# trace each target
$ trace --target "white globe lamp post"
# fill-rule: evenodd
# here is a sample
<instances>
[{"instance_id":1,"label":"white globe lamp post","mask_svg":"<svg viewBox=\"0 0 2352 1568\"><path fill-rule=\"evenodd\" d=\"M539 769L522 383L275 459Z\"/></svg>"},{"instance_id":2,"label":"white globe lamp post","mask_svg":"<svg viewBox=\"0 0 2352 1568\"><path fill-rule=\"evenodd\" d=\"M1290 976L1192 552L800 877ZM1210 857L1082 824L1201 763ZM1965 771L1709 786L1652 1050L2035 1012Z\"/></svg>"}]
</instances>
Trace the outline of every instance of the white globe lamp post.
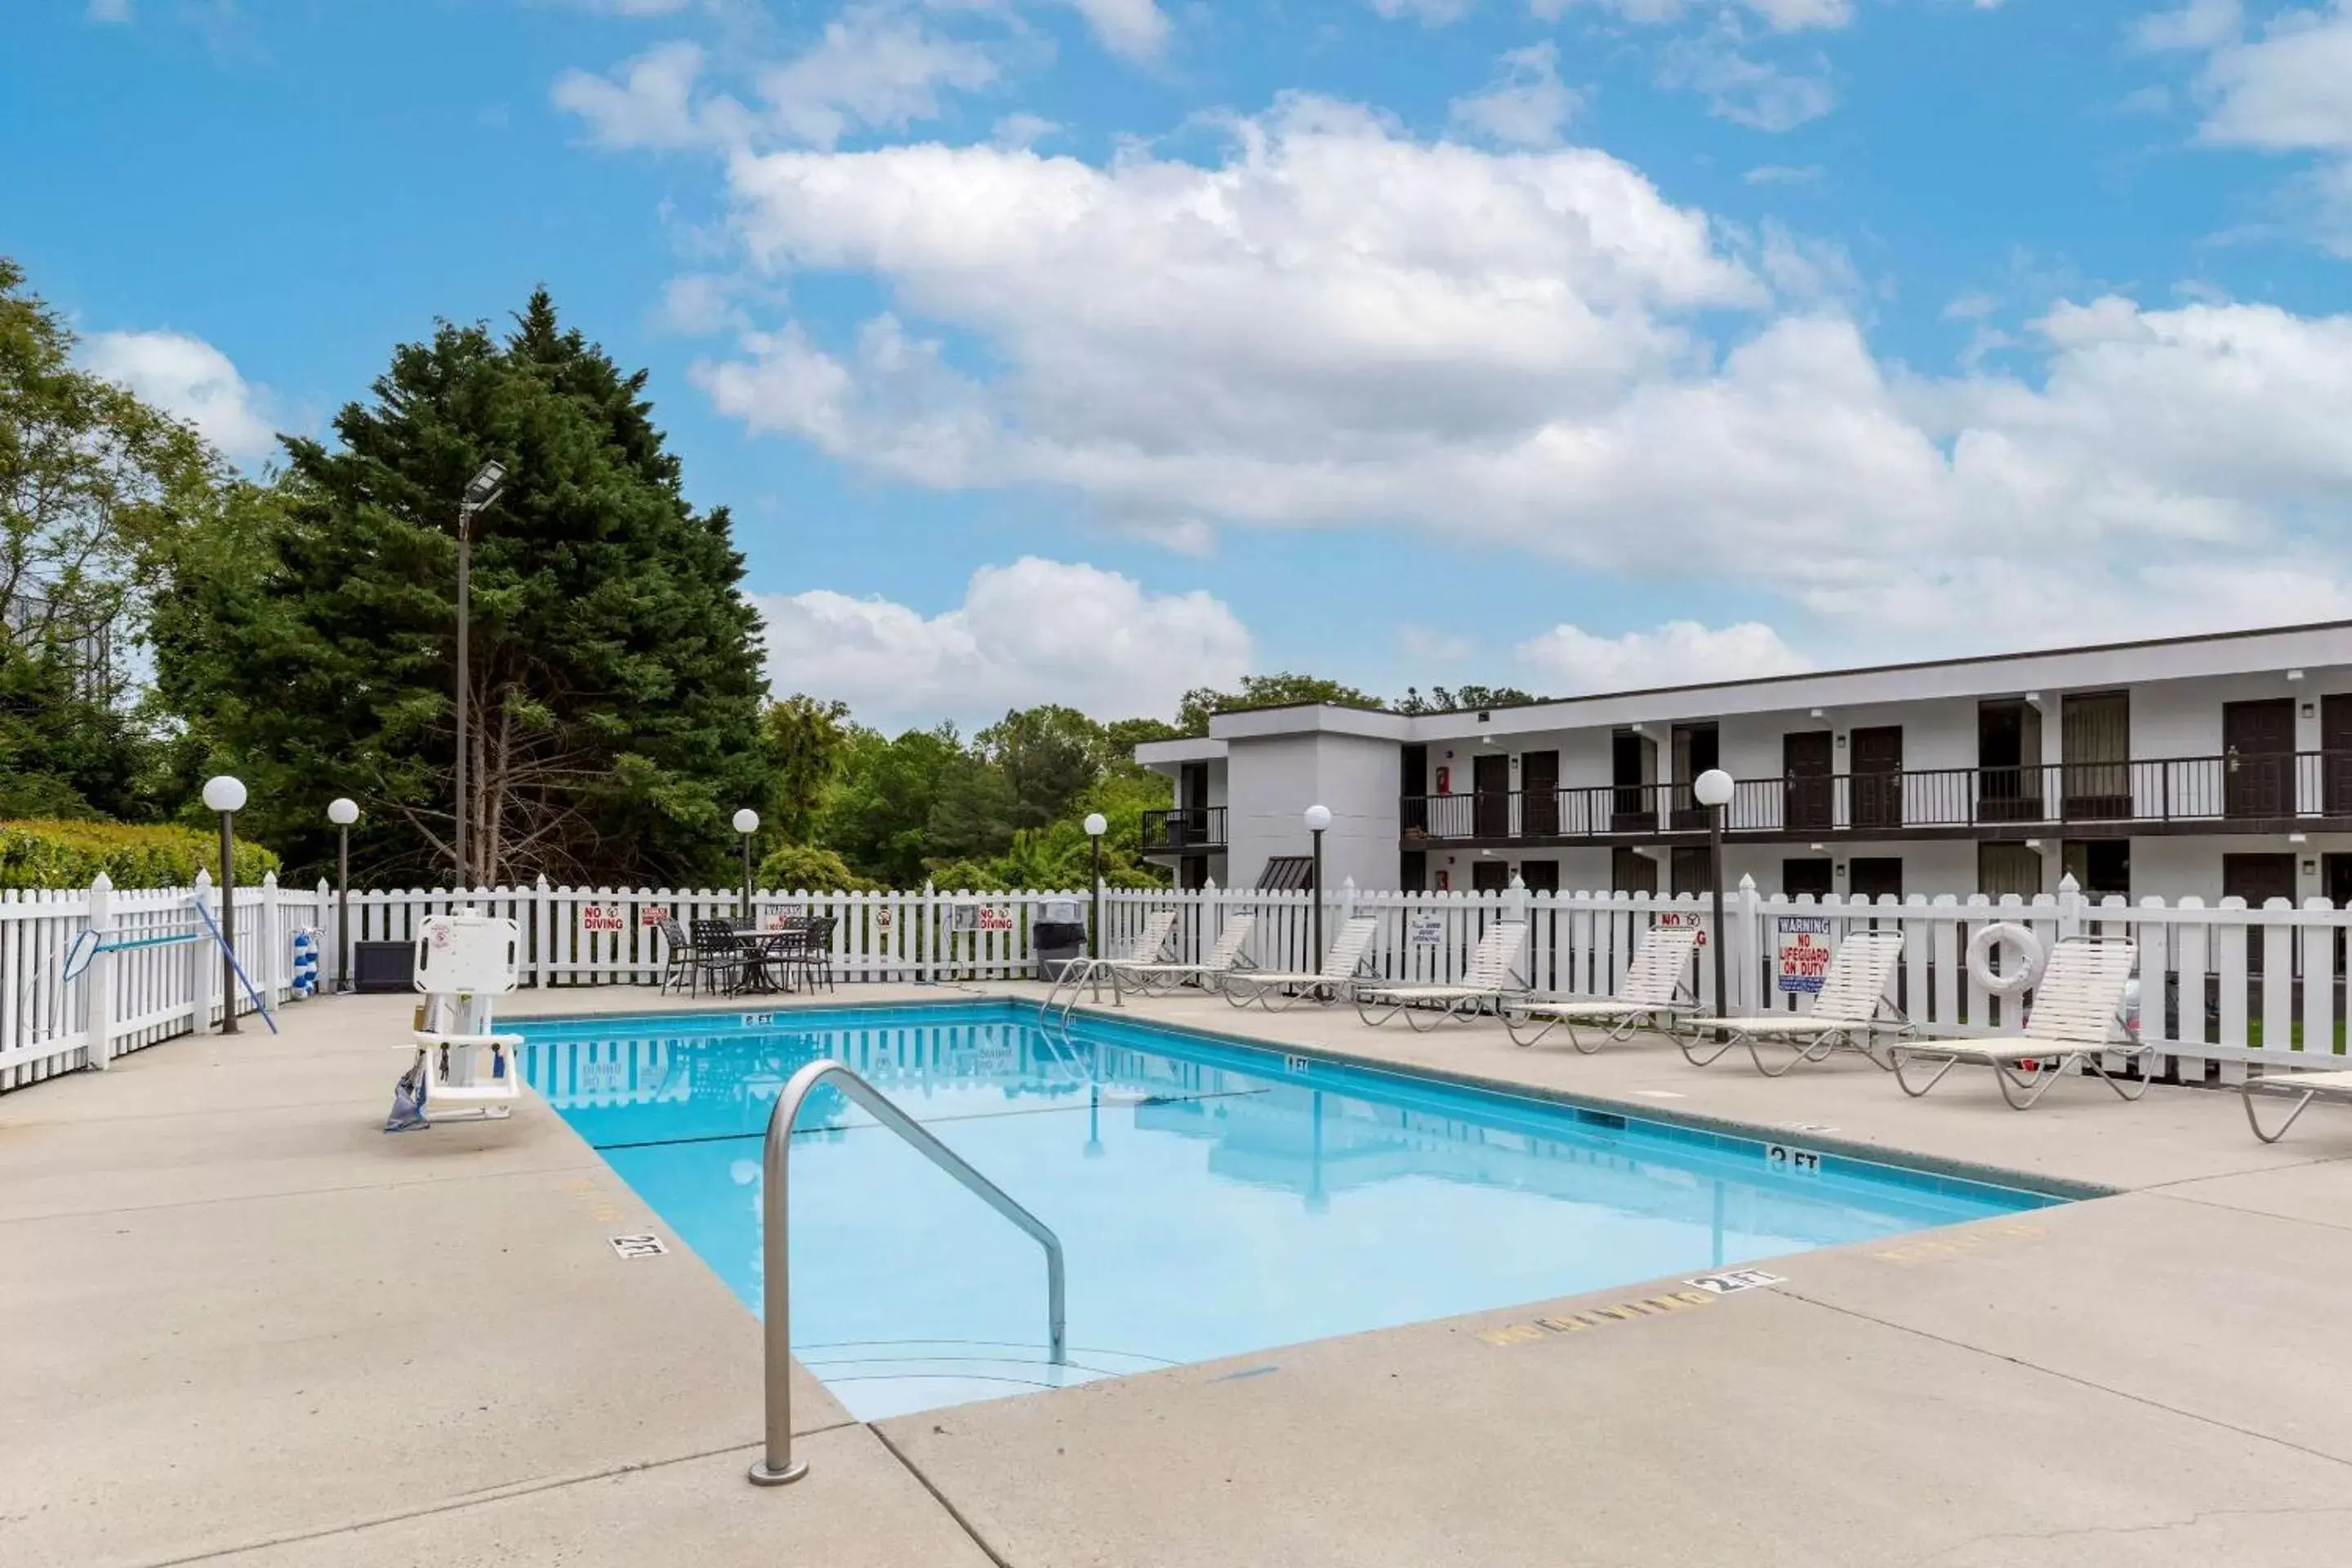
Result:
<instances>
[{"instance_id":1,"label":"white globe lamp post","mask_svg":"<svg viewBox=\"0 0 2352 1568\"><path fill-rule=\"evenodd\" d=\"M1331 825L1334 816L1328 807L1318 803L1308 806L1303 815L1304 823L1311 837L1310 932L1310 952L1305 967L1313 968L1320 965L1324 950L1322 935L1323 873L1323 836Z\"/></svg>"},{"instance_id":2,"label":"white globe lamp post","mask_svg":"<svg viewBox=\"0 0 2352 1568\"><path fill-rule=\"evenodd\" d=\"M240 1032L236 1015L237 982L235 945L234 816L246 805L248 796L246 785L237 778L226 774L211 777L202 788L203 804L216 815L218 824L220 912L219 925L222 942L223 1014L220 1033L234 1034Z\"/></svg>"},{"instance_id":3,"label":"white globe lamp post","mask_svg":"<svg viewBox=\"0 0 2352 1568\"><path fill-rule=\"evenodd\" d=\"M1102 887L1102 840L1108 829L1108 820L1102 813L1093 812L1085 816L1083 827L1090 841L1091 858L1090 916L1091 920L1088 952L1090 957L1099 957L1100 912L1099 908Z\"/></svg>"},{"instance_id":4,"label":"white globe lamp post","mask_svg":"<svg viewBox=\"0 0 2352 1568\"><path fill-rule=\"evenodd\" d=\"M348 904L349 869L349 831L361 816L357 803L347 797L339 797L330 803L327 808L328 818L338 829L339 849L338 857L337 956L337 991L351 991Z\"/></svg>"},{"instance_id":5,"label":"white globe lamp post","mask_svg":"<svg viewBox=\"0 0 2352 1568\"><path fill-rule=\"evenodd\" d=\"M1736 792L1731 775L1719 769L1708 769L1693 782L1693 794L1708 814L1711 879L1714 1005L1718 1015L1727 1013L1730 1004L1726 993L1727 941L1724 916L1724 872L1722 837L1725 810ZM1717 1038L1725 1037L1718 1029Z\"/></svg>"},{"instance_id":6,"label":"white globe lamp post","mask_svg":"<svg viewBox=\"0 0 2352 1568\"><path fill-rule=\"evenodd\" d=\"M751 891L753 877L753 839L761 825L761 819L756 811L747 807L734 813L732 819L733 829L740 836L743 874L740 918L748 925L751 920Z\"/></svg>"}]
</instances>

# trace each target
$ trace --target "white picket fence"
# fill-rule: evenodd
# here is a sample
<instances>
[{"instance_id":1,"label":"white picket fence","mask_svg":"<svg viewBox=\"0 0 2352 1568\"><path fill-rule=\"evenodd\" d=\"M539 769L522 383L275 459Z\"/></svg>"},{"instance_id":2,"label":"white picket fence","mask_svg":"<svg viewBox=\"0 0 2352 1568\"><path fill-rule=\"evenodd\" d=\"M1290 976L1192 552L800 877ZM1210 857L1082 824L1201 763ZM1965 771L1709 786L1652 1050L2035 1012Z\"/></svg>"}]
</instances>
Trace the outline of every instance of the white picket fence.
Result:
<instances>
[{"instance_id":1,"label":"white picket fence","mask_svg":"<svg viewBox=\"0 0 2352 1568\"><path fill-rule=\"evenodd\" d=\"M223 1002L221 955L192 904L199 900L217 921L220 893L202 873L194 889L118 890L102 875L89 889L67 891L0 890L0 1091L78 1068L103 1068L114 1058L220 1022ZM320 928L328 891L280 889L272 875L258 888L235 890L234 938L246 974L273 1006L292 994L294 931ZM78 939L94 931L101 945L145 944L97 953L79 975L67 979L67 961ZM231 1003L241 1016L253 1011L241 987Z\"/></svg>"},{"instance_id":2,"label":"white picket fence","mask_svg":"<svg viewBox=\"0 0 2352 1568\"><path fill-rule=\"evenodd\" d=\"M1908 938L1895 990L1910 1018L1929 1033L1976 1034L2016 1026L2021 1013L1976 983L1963 960L1970 937L1986 921L2017 921L2049 941L2079 932L2131 937L2140 947L2142 1037L2166 1047L2160 1070L2237 1082L2250 1063L2340 1054L2345 1029L2345 945L2352 914L2318 900L2248 910L2242 901L2085 900L2069 881L2040 899L1864 900L1762 898L1748 882L1727 898L1727 988L1732 1011L1810 1005L1778 984L1781 920L1826 921L1831 946L1855 927L1899 928ZM218 952L209 942L186 941L102 952L72 982L63 973L68 951L85 930L111 943L194 932L193 898L217 909L218 894L203 879L194 889L0 893L0 1091L112 1058L217 1022L222 1004ZM1322 894L1324 942L1352 915L1378 917L1371 966L1391 980L1443 982L1457 977L1486 926L1501 918L1525 919L1531 929L1521 976L1538 991L1598 997L1614 991L1644 931L1660 923L1713 924L1707 900L1585 892L1371 893L1343 885ZM523 934L524 984L538 987L656 984L667 964L661 921L737 918L742 903L738 890L555 888L352 891L349 899L351 940L410 942L425 917L465 905L516 920ZM754 893L751 915L763 926L791 913L832 917L832 976L845 983L1020 978L1035 973L1034 927L1053 903L1087 908L1081 891L944 892ZM1246 956L1260 968L1315 968L1313 894L1207 889L1109 890L1100 911L1107 943L1131 934L1152 911L1176 910L1180 956L1202 956L1233 914L1257 917ZM322 987L338 978L337 897L331 889L282 889L272 880L236 894L236 942L250 975L276 1003L290 994L293 932L307 928L320 936ZM1712 957L1703 946L1692 979L1707 1006L1715 1005Z\"/></svg>"},{"instance_id":3,"label":"white picket fence","mask_svg":"<svg viewBox=\"0 0 2352 1568\"><path fill-rule=\"evenodd\" d=\"M196 889L121 891L101 884L85 891L0 892L0 1092L84 1066L100 1068L131 1051L217 1023L221 1016L219 949L200 932L191 899L217 910L218 892L202 877ZM412 942L424 918L464 906L516 920L523 934L525 985L653 984L661 979L668 958L661 921L739 918L742 900L738 889L556 889L544 883L530 888L352 891L348 902L351 942ZM1051 903L1069 904L1083 919L1087 897L1077 892L969 893L916 892L800 893L761 889L751 899L752 917L763 925L797 913L833 918L831 973L835 982L994 980L1034 973L1034 925ZM329 883L300 890L278 888L274 878L236 894L236 946L249 975L274 1005L290 996L295 931L310 930L320 939L321 989L333 988L348 949L338 939L339 899ZM99 952L79 977L66 978L68 956L84 931L97 931L103 946L169 937L171 942Z\"/></svg>"},{"instance_id":4,"label":"white picket fence","mask_svg":"<svg viewBox=\"0 0 2352 1568\"><path fill-rule=\"evenodd\" d=\"M1899 929L1906 937L1895 999L1927 1034L1981 1035L2019 1026L2025 1005L1987 993L1964 961L1976 929L1990 921L2029 927L2045 945L2075 933L2133 939L2139 950L2139 1033L2164 1048L2156 1072L2242 1082L2248 1064L2344 1053L2347 938L2352 913L2316 898L2299 908L2282 899L2252 910L2242 900L2086 900L2068 878L2055 895L1893 900L1761 896L1747 879L1726 900L1728 1011L1802 1010L1811 995L1780 986L1781 920L1826 921L1832 948L1851 929ZM1644 931L1655 924L1695 923L1713 941L1709 899L1584 892L1364 892L1345 885L1323 893L1323 941L1328 944L1346 918L1370 915L1380 921L1369 964L1385 979L1444 983L1458 977L1487 924L1501 919L1526 920L1530 931L1519 976L1538 992L1602 997L1615 990ZM1113 891L1105 895L1104 929L1109 942L1133 933L1151 912L1175 908L1180 956L1199 959L1232 916L1256 917L1246 955L1258 968L1315 969L1312 893L1209 889ZM1705 1007L1716 1007L1712 955L1701 946L1691 978Z\"/></svg>"}]
</instances>

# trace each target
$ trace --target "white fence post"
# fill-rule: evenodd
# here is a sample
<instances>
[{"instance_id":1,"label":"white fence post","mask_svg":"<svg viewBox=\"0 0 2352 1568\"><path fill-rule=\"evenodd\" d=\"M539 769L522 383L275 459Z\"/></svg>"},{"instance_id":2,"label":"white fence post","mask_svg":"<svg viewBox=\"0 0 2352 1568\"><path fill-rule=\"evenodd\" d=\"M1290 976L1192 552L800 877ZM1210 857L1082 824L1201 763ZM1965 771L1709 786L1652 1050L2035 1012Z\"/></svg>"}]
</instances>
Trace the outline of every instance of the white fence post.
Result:
<instances>
[{"instance_id":1,"label":"white fence post","mask_svg":"<svg viewBox=\"0 0 2352 1568\"><path fill-rule=\"evenodd\" d=\"M1763 989L1763 956L1768 950L1763 931L1759 895L1752 875L1743 874L1736 889L1736 914L1727 912L1727 923L1732 927L1725 956L1732 970L1731 996L1726 999L1726 1008L1733 1016L1760 1016L1772 995Z\"/></svg>"},{"instance_id":2,"label":"white fence post","mask_svg":"<svg viewBox=\"0 0 2352 1568\"><path fill-rule=\"evenodd\" d=\"M115 1013L116 979L113 952L95 952L84 974L87 1026L85 1065L102 1071L110 1065L112 1028ZM112 883L102 869L90 883L88 928L101 950L113 941Z\"/></svg>"},{"instance_id":3,"label":"white fence post","mask_svg":"<svg viewBox=\"0 0 2352 1568\"><path fill-rule=\"evenodd\" d=\"M191 965L191 1032L201 1033L213 1020L213 1008L219 999L221 966L217 949L207 934L189 943ZM192 899L202 905L216 928L220 904L208 871L200 866L194 879Z\"/></svg>"},{"instance_id":4,"label":"white fence post","mask_svg":"<svg viewBox=\"0 0 2352 1568\"><path fill-rule=\"evenodd\" d=\"M257 929L261 962L252 973L256 989L266 1002L273 1004L283 997L283 982L289 966L285 949L287 941L281 930L282 914L278 884L275 870L265 871L257 914Z\"/></svg>"},{"instance_id":5,"label":"white fence post","mask_svg":"<svg viewBox=\"0 0 2352 1568\"><path fill-rule=\"evenodd\" d=\"M551 986L554 943L551 923L552 912L551 884L543 871L538 877L533 889L530 952L534 986L542 990Z\"/></svg>"}]
</instances>

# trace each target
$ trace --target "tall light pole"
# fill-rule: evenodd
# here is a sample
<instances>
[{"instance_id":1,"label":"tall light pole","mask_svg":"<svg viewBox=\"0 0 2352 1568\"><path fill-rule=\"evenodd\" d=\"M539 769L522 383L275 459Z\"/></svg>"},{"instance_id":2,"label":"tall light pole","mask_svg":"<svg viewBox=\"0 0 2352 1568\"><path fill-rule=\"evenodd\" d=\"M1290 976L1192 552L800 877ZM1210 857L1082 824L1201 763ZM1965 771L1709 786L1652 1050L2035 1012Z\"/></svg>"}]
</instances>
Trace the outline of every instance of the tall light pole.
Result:
<instances>
[{"instance_id":1,"label":"tall light pole","mask_svg":"<svg viewBox=\"0 0 2352 1568\"><path fill-rule=\"evenodd\" d=\"M1312 870L1310 898L1310 950L1305 968L1319 968L1324 955L1322 926L1323 890L1323 835L1333 820L1332 814L1328 807L1318 803L1309 806L1304 813L1304 822L1312 836Z\"/></svg>"},{"instance_id":2,"label":"tall light pole","mask_svg":"<svg viewBox=\"0 0 2352 1568\"><path fill-rule=\"evenodd\" d=\"M460 891L469 885L471 873L467 849L471 808L469 788L469 689L470 539L474 516L495 501L500 492L508 471L495 460L484 463L465 487L459 508L457 594L456 684L456 825L453 847L457 867L457 887Z\"/></svg>"},{"instance_id":3,"label":"tall light pole","mask_svg":"<svg viewBox=\"0 0 2352 1568\"><path fill-rule=\"evenodd\" d=\"M737 810L733 816L731 825L741 837L742 868L743 871L740 919L747 925L751 921L751 891L753 878L753 838L761 822L756 812L749 807Z\"/></svg>"},{"instance_id":4,"label":"tall light pole","mask_svg":"<svg viewBox=\"0 0 2352 1568\"><path fill-rule=\"evenodd\" d=\"M336 973L338 992L351 992L348 904L349 869L349 834L351 826L358 820L360 812L356 803L348 797L337 797L327 807L328 819L337 827L339 838L337 924L338 946Z\"/></svg>"},{"instance_id":5,"label":"tall light pole","mask_svg":"<svg viewBox=\"0 0 2352 1568\"><path fill-rule=\"evenodd\" d=\"M204 805L217 815L220 868L219 886L221 900L219 924L222 944L223 1019L219 1029L222 1034L239 1033L236 1011L238 986L235 948L234 815L247 803L247 789L238 778L225 774L208 779L201 793Z\"/></svg>"},{"instance_id":6,"label":"tall light pole","mask_svg":"<svg viewBox=\"0 0 2352 1568\"><path fill-rule=\"evenodd\" d=\"M1708 813L1713 921L1712 928L1714 1004L1717 1016L1727 1016L1730 1005L1726 991L1726 949L1727 944L1724 916L1724 874L1722 839L1724 812L1736 790L1731 776L1718 768L1703 772L1692 784L1695 797ZM1717 1031L1718 1041L1726 1037L1723 1030Z\"/></svg>"},{"instance_id":7,"label":"tall light pole","mask_svg":"<svg viewBox=\"0 0 2352 1568\"><path fill-rule=\"evenodd\" d=\"M1089 813L1082 824L1091 844L1090 926L1088 948L1089 957L1098 957L1100 950L1100 900L1102 886L1102 840L1108 827L1107 818L1102 813Z\"/></svg>"}]
</instances>

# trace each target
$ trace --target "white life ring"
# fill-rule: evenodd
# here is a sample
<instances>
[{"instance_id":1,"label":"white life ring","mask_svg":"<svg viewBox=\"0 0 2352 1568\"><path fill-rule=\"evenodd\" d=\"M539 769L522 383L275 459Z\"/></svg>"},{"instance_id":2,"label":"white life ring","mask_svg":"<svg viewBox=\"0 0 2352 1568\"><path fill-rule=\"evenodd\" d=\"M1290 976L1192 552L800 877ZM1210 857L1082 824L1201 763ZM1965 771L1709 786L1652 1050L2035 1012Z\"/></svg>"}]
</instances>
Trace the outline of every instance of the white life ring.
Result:
<instances>
[{"instance_id":1,"label":"white life ring","mask_svg":"<svg viewBox=\"0 0 2352 1568\"><path fill-rule=\"evenodd\" d=\"M2047 958L2038 936L2028 927L2011 922L1991 922L1979 927L1972 936L1965 957L1971 978L1988 994L1998 996L2014 995L2034 985L2040 978ZM1990 958L1996 946L2007 947L2014 954L1999 973L1990 969Z\"/></svg>"}]
</instances>

